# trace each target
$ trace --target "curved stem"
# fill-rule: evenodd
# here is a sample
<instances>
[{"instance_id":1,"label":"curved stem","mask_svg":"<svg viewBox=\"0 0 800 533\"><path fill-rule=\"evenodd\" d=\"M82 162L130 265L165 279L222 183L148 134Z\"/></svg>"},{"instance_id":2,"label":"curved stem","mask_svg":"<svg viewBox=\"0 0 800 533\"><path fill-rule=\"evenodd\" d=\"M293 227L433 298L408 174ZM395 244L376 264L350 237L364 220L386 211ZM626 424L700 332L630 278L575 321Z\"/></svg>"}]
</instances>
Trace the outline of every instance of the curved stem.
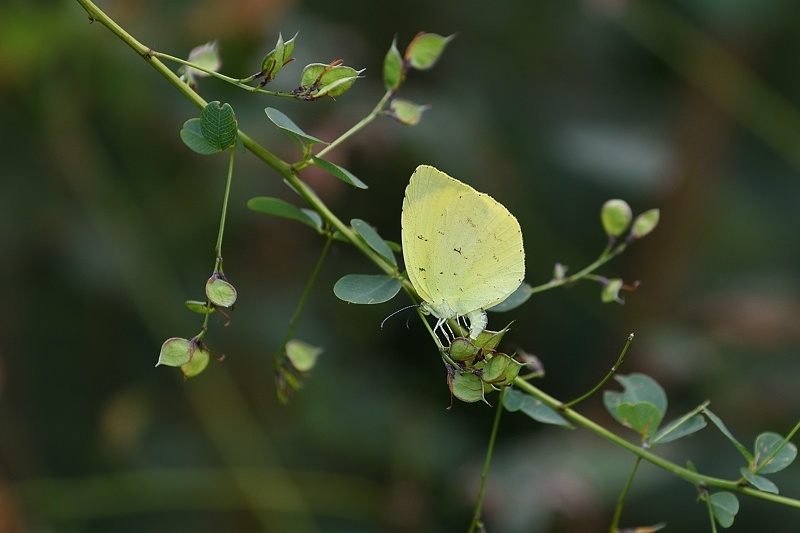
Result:
<instances>
[{"instance_id":1,"label":"curved stem","mask_svg":"<svg viewBox=\"0 0 800 533\"><path fill-rule=\"evenodd\" d=\"M551 407L559 411L564 417L622 448L625 449L660 468L680 478L695 484L703 484L723 490L740 493L749 496L800 509L800 500L760 491L751 488L739 486L738 480L728 480L700 474L680 466L622 438L573 410L564 406L561 402L545 393L524 380L517 378L514 382L514 386L526 392Z\"/></svg>"},{"instance_id":2,"label":"curved stem","mask_svg":"<svg viewBox=\"0 0 800 533\"><path fill-rule=\"evenodd\" d=\"M626 353L634 337L632 332L628 337L623 349L615 363L603 379L594 387L586 393L579 397L571 401L564 404L564 407L571 407L579 403L592 395L605 385L605 384L613 375L622 363Z\"/></svg>"}]
</instances>

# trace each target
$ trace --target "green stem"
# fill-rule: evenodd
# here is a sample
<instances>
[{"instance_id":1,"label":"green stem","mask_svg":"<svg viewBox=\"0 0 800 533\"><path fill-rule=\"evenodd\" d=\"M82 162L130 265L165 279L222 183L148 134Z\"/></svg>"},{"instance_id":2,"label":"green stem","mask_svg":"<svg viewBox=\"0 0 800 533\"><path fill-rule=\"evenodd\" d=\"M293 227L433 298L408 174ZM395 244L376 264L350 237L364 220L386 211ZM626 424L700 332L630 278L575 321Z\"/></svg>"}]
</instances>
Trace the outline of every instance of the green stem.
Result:
<instances>
[{"instance_id":1,"label":"green stem","mask_svg":"<svg viewBox=\"0 0 800 533\"><path fill-rule=\"evenodd\" d=\"M514 382L514 386L526 392L551 407L557 410L564 416L573 422L591 431L601 437L678 477L694 484L703 484L723 490L740 493L749 496L800 509L800 500L777 495L739 486L738 480L728 480L700 474L679 466L655 454L620 437L596 423L573 410L564 406L561 402L545 393L524 380L517 378Z\"/></svg>"},{"instance_id":2,"label":"green stem","mask_svg":"<svg viewBox=\"0 0 800 533\"><path fill-rule=\"evenodd\" d=\"M278 350L275 357L277 365L285 351L286 346L292 338L302 312L324 262L333 240L333 235L330 231L326 242L306 285L291 319L290 320L288 329L282 345Z\"/></svg>"},{"instance_id":3,"label":"green stem","mask_svg":"<svg viewBox=\"0 0 800 533\"><path fill-rule=\"evenodd\" d=\"M215 248L216 259L215 260L215 269L222 273L223 269L222 260L222 245L228 205L233 173L235 154L235 148L231 148L230 152L228 172L223 202L217 240Z\"/></svg>"},{"instance_id":4,"label":"green stem","mask_svg":"<svg viewBox=\"0 0 800 533\"><path fill-rule=\"evenodd\" d=\"M628 243L620 243L611 253L606 248L599 258L583 269L573 275L559 279L554 279L548 282L538 286L532 287L530 293L533 294L573 283L585 277L595 270L607 263L624 251Z\"/></svg>"},{"instance_id":5,"label":"green stem","mask_svg":"<svg viewBox=\"0 0 800 533\"><path fill-rule=\"evenodd\" d=\"M306 184L299 179L291 165L273 154L251 138L240 129L238 133L244 145L248 150L279 173L307 203L314 210L334 229L339 231L349 242L387 274L399 277L396 268L371 249L363 240L359 239L349 227L336 217ZM206 101L202 98L156 57L151 54L151 49L140 43L118 25L90 0L76 0L86 10L90 17L108 28L149 63L184 95L198 107L202 109L207 105ZM402 279L406 292L414 293L413 287L407 279ZM348 136L364 125L357 125L344 135ZM381 102L385 102L389 98L385 95ZM373 111L376 117L378 112Z\"/></svg>"},{"instance_id":6,"label":"green stem","mask_svg":"<svg viewBox=\"0 0 800 533\"><path fill-rule=\"evenodd\" d=\"M609 529L610 533L617 533L622 510L625 498L626 498L637 470L642 460L642 457L636 457L633 468L621 493L617 501L613 518L611 525Z\"/></svg>"},{"instance_id":7,"label":"green stem","mask_svg":"<svg viewBox=\"0 0 800 533\"><path fill-rule=\"evenodd\" d=\"M295 98L293 94L267 90L260 87L254 87L243 83L240 79L232 78L207 68L195 64L189 61L164 53L151 50L148 52L154 57L169 60L205 73L220 80L253 93L260 93L278 97Z\"/></svg>"},{"instance_id":8,"label":"green stem","mask_svg":"<svg viewBox=\"0 0 800 533\"><path fill-rule=\"evenodd\" d=\"M564 404L564 407L571 407L591 396L602 387L604 386L606 382L610 379L622 363L626 353L634 337L632 332L628 337L626 342L617 360L605 377L594 387L586 393L576 399L573 400Z\"/></svg>"},{"instance_id":9,"label":"green stem","mask_svg":"<svg viewBox=\"0 0 800 533\"><path fill-rule=\"evenodd\" d=\"M370 113L347 131L318 153L317 156L322 157L327 153L332 150L340 144L362 129L378 117L378 116L384 109L394 92L388 91L381 99Z\"/></svg>"},{"instance_id":10,"label":"green stem","mask_svg":"<svg viewBox=\"0 0 800 533\"><path fill-rule=\"evenodd\" d=\"M493 453L493 449L499 429L499 425L503 408L503 401L506 389L504 387L499 396L497 408L491 432L488 446L483 468L480 487L472 521L469 529L469 533L473 533L481 526L480 519L485 491L491 460Z\"/></svg>"}]
</instances>

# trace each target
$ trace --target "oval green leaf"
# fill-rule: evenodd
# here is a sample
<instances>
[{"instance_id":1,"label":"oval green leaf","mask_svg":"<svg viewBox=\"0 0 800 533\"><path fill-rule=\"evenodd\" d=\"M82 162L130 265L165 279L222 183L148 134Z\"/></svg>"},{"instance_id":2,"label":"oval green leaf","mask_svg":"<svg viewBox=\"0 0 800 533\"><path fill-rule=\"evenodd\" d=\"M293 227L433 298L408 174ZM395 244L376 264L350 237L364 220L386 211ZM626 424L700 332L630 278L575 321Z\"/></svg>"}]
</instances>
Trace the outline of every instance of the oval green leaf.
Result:
<instances>
[{"instance_id":1,"label":"oval green leaf","mask_svg":"<svg viewBox=\"0 0 800 533\"><path fill-rule=\"evenodd\" d=\"M265 214L298 221L320 232L322 226L320 217L312 218L309 213L282 199L270 197L257 197L250 199L247 203L247 207L253 211Z\"/></svg>"},{"instance_id":2,"label":"oval green leaf","mask_svg":"<svg viewBox=\"0 0 800 533\"><path fill-rule=\"evenodd\" d=\"M185 145L197 153L204 155L214 154L220 151L210 145L203 136L201 129L201 118L193 118L185 122L180 132L180 136Z\"/></svg>"},{"instance_id":3,"label":"oval green leaf","mask_svg":"<svg viewBox=\"0 0 800 533\"><path fill-rule=\"evenodd\" d=\"M312 164L324 170L348 184L360 189L367 189L368 186L347 170L327 160L312 155L311 162Z\"/></svg>"},{"instance_id":4,"label":"oval green leaf","mask_svg":"<svg viewBox=\"0 0 800 533\"><path fill-rule=\"evenodd\" d=\"M272 108L265 108L265 112L270 121L271 121L278 127L292 136L301 138L312 144L328 144L328 143L306 133L293 122L288 116L276 109Z\"/></svg>"},{"instance_id":5,"label":"oval green leaf","mask_svg":"<svg viewBox=\"0 0 800 533\"><path fill-rule=\"evenodd\" d=\"M235 116L232 108L229 103L221 104L217 101L214 101L205 106L201 112L200 121L201 133L210 146L219 151L227 149L235 145L238 129Z\"/></svg>"},{"instance_id":6,"label":"oval green leaf","mask_svg":"<svg viewBox=\"0 0 800 533\"><path fill-rule=\"evenodd\" d=\"M694 433L704 428L707 424L704 418L700 415L691 415L682 417L671 422L656 433L650 441L650 444L653 446L670 442Z\"/></svg>"},{"instance_id":7,"label":"oval green leaf","mask_svg":"<svg viewBox=\"0 0 800 533\"><path fill-rule=\"evenodd\" d=\"M624 388L624 392L605 391L603 400L606 408L620 423L624 423L617 415L617 406L624 402L635 404L641 402L651 403L661 414L662 419L667 409L667 399L666 394L659 384L647 375L639 373L634 373L627 375L618 375L614 377Z\"/></svg>"},{"instance_id":8,"label":"oval green leaf","mask_svg":"<svg viewBox=\"0 0 800 533\"><path fill-rule=\"evenodd\" d=\"M736 439L728 429L720 418L709 409L706 407L702 410L706 416L737 449L745 458L749 462L753 462L754 459L752 454Z\"/></svg>"},{"instance_id":9,"label":"oval green leaf","mask_svg":"<svg viewBox=\"0 0 800 533\"><path fill-rule=\"evenodd\" d=\"M761 434L756 438L754 451L756 467L757 471L762 474L768 474L777 472L782 470L789 466L797 456L797 448L793 443L789 442L781 447L784 442L784 438L779 434L771 432L766 432Z\"/></svg>"},{"instance_id":10,"label":"oval green leaf","mask_svg":"<svg viewBox=\"0 0 800 533\"><path fill-rule=\"evenodd\" d=\"M524 281L516 290L503 301L486 310L492 312L506 312L514 309L525 303L532 296L532 287Z\"/></svg>"},{"instance_id":11,"label":"oval green leaf","mask_svg":"<svg viewBox=\"0 0 800 533\"><path fill-rule=\"evenodd\" d=\"M386 275L361 275L351 274L343 277L338 280L334 287L334 294L340 299L350 303L361 304L377 304L385 302L391 299L398 293L403 284L399 280Z\"/></svg>"},{"instance_id":12,"label":"oval green leaf","mask_svg":"<svg viewBox=\"0 0 800 533\"><path fill-rule=\"evenodd\" d=\"M632 429L641 435L644 441L655 434L662 419L662 413L652 404L648 402L638 402L634 404L627 402L621 402L616 409L617 418L624 425Z\"/></svg>"},{"instance_id":13,"label":"oval green leaf","mask_svg":"<svg viewBox=\"0 0 800 533\"><path fill-rule=\"evenodd\" d=\"M397 265L396 260L393 253L387 244L371 226L366 222L360 219L351 219L351 225L353 228L373 250L387 260L393 265Z\"/></svg>"},{"instance_id":14,"label":"oval green leaf","mask_svg":"<svg viewBox=\"0 0 800 533\"><path fill-rule=\"evenodd\" d=\"M776 484L765 477L753 474L747 467L741 467L740 471L743 477L755 488L761 491L775 494L779 494L779 490Z\"/></svg>"},{"instance_id":15,"label":"oval green leaf","mask_svg":"<svg viewBox=\"0 0 800 533\"><path fill-rule=\"evenodd\" d=\"M511 412L520 411L538 422L548 424L569 428L573 427L567 420L554 409L535 398L516 389L510 388L506 390L503 399L504 407Z\"/></svg>"},{"instance_id":16,"label":"oval green leaf","mask_svg":"<svg viewBox=\"0 0 800 533\"><path fill-rule=\"evenodd\" d=\"M734 494L727 492L718 492L710 496L709 503L712 513L721 527L728 528L733 524L735 516L738 512L739 508L739 504L738 500Z\"/></svg>"}]
</instances>

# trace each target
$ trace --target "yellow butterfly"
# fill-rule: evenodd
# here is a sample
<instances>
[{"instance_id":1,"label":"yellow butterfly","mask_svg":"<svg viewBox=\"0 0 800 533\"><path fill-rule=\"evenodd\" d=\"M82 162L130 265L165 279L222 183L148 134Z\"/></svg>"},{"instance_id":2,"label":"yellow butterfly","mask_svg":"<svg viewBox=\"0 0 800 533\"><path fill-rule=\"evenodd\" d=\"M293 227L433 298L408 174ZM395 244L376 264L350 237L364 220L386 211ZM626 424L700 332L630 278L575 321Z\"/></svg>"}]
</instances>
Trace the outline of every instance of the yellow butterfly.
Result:
<instances>
[{"instance_id":1,"label":"yellow butterfly","mask_svg":"<svg viewBox=\"0 0 800 533\"><path fill-rule=\"evenodd\" d=\"M521 231L518 221L504 206L485 193L481 193L433 167L422 165L415 170L406 189L402 213L402 250L409 279L422 301L422 308L437 318L436 329L441 329L448 319L465 319L469 322L470 337L474 339L486 328L488 321L485 310L503 301L520 286L525 274L525 258Z\"/></svg>"}]
</instances>

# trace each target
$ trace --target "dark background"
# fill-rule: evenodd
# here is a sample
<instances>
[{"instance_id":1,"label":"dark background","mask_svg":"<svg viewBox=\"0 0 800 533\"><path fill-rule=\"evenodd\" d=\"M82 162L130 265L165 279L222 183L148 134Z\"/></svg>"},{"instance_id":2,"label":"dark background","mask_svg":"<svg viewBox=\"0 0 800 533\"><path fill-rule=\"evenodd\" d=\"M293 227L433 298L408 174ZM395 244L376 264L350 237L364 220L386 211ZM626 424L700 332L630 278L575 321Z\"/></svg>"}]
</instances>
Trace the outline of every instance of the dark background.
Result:
<instances>
[{"instance_id":1,"label":"dark background","mask_svg":"<svg viewBox=\"0 0 800 533\"><path fill-rule=\"evenodd\" d=\"M212 350L228 357L188 382L175 369L153 368L163 339L196 334L202 319L183 308L186 299L200 299L211 267L228 158L197 156L181 143L177 131L199 111L101 24L90 25L78 3L11 0L0 5L0 275L4 305L0 322L0 531L464 531L469 523L494 410L482 404L457 404L451 412L440 359L420 323L397 316L381 331L380 320L407 303L402 298L380 306L349 306L332 296L332 283L346 273L377 273L376 268L345 244L334 244L296 335L326 349L311 377L287 408L276 403L272 358L324 242L302 225L250 213L244 203L253 196L273 195L296 201L275 173L248 154L237 158L225 243L225 270L240 294L230 328L215 316L207 340ZM643 283L624 306L600 304L598 285L587 283L538 295L512 314L491 316L493 326L516 320L506 342L540 356L548 375L537 385L564 401L585 392L606 373L631 331L637 334L621 372L648 372L668 390L671 420L706 399L745 445L766 429L786 435L800 414L800 247L797 243L800 218L800 4L791 0L594 0L553 2L189 1L138 1L100 4L127 30L153 49L185 57L195 45L219 38L226 75L243 76L256 70L278 36L299 33L295 55L275 86L291 89L305 64L343 59L367 75L342 97L312 104L247 94L212 80L202 80L203 97L232 103L242 129L282 157L295 161L296 149L264 116L263 107L276 106L311 134L332 140L369 112L382 94L381 63L395 33L402 50L418 30L458 35L433 71L412 74L401 96L432 106L415 129L381 119L331 155L371 186L359 192L324 174L303 174L341 219L367 219L388 239L397 240L404 185L417 164L429 163L492 195L518 216L525 238L528 283L545 283L557 261L576 271L592 261L606 244L597 214L606 198L625 198L636 212L661 208L659 228L600 273ZM634 458L584 430L568 431L534 423L522 414L504 414L483 514L490 532L605 532ZM707 512L692 486L644 463L632 486L622 525L669 523L668 531L709 531ZM743 459L717 431L710 429L657 450L681 465L690 459L704 473L735 479ZM745 498L732 531L797 531L798 511ZM796 466L771 477L787 496L800 496ZM598 395L579 407L582 412L613 429Z\"/></svg>"}]
</instances>

